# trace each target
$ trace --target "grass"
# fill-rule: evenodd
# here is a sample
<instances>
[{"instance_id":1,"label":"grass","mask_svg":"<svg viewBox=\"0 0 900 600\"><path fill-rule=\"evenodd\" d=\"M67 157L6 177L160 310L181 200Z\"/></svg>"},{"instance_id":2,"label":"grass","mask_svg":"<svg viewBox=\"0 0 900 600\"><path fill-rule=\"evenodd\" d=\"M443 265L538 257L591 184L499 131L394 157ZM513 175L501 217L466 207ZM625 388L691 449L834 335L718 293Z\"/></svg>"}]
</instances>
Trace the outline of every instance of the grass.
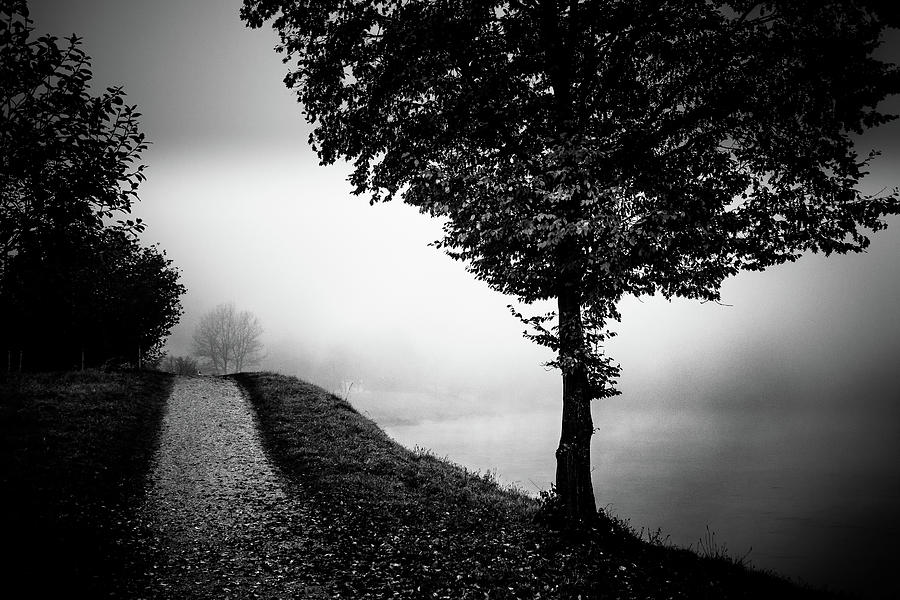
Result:
<instances>
[{"instance_id":1,"label":"grass","mask_svg":"<svg viewBox=\"0 0 900 600\"><path fill-rule=\"evenodd\" d=\"M328 597L359 598L700 598L828 598L828 594L798 586L779 576L748 569L741 559L731 558L710 534L699 553L673 547L659 534L640 534L624 522L602 512L597 529L576 539L559 534L542 516L546 514L541 502L514 490L500 488L492 477L472 472L420 450L411 451L395 443L371 421L356 412L347 402L317 387L289 377L268 373L255 373L232 376L249 394L256 412L266 450L296 493L306 496L318 516L307 526L315 531L321 547L306 563L317 572Z\"/></svg>"},{"instance_id":2,"label":"grass","mask_svg":"<svg viewBox=\"0 0 900 600\"><path fill-rule=\"evenodd\" d=\"M132 577L130 559L120 543L128 511L141 499L145 478L156 446L159 427L172 379L169 375L147 372L102 373L86 372L0 375L0 489L2 493L2 532L8 559L3 561L3 587L6 598L105 597L115 595L120 579Z\"/></svg>"}]
</instances>

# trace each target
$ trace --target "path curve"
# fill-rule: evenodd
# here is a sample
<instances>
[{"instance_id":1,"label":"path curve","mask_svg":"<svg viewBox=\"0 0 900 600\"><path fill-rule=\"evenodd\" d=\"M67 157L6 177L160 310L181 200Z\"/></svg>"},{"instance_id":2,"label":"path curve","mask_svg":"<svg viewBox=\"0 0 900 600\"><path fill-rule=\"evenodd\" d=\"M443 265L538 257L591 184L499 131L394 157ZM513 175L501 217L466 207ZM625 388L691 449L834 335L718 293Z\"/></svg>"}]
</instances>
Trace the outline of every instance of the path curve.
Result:
<instances>
[{"instance_id":1,"label":"path curve","mask_svg":"<svg viewBox=\"0 0 900 600\"><path fill-rule=\"evenodd\" d=\"M283 480L269 462L261 446L255 418L242 391L232 380L210 377L179 377L174 384L163 420L160 443L150 475L149 486L139 515L149 546L149 562L143 598L325 598L323 589L307 577L304 557L315 551L313 542L302 534L315 519L311 509L286 492Z\"/></svg>"}]
</instances>

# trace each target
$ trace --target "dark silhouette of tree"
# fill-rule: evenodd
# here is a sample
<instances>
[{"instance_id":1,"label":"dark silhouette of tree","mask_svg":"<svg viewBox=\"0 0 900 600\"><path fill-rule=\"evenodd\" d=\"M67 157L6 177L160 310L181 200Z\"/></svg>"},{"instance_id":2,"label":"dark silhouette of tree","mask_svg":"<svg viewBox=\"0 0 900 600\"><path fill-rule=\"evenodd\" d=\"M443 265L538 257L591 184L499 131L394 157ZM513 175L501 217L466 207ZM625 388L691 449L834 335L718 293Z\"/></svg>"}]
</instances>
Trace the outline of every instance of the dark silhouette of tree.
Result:
<instances>
[{"instance_id":1,"label":"dark silhouette of tree","mask_svg":"<svg viewBox=\"0 0 900 600\"><path fill-rule=\"evenodd\" d=\"M9 260L5 276L0 279L0 306L7 347L25 352L27 369L70 368L80 366L98 366L108 363L137 365L139 361L151 362L161 355L161 345L181 314L180 298L186 289L178 281L180 274L157 247L142 247L133 235L121 229L110 227L79 236L70 232L61 245L39 244L35 248L27 247Z\"/></svg>"},{"instance_id":2,"label":"dark silhouette of tree","mask_svg":"<svg viewBox=\"0 0 900 600\"><path fill-rule=\"evenodd\" d=\"M34 369L97 365L110 360L134 363L156 356L163 340L180 315L179 297L185 290L177 281L178 272L157 248L142 248L134 237L145 228L141 220L126 219L144 176L139 158L146 145L139 127L136 107L125 104L122 88L110 88L94 96L90 90L90 61L74 35L61 46L54 36L35 36L25 1L0 0L0 332L0 350L26 356L24 367Z\"/></svg>"},{"instance_id":3,"label":"dark silhouette of tree","mask_svg":"<svg viewBox=\"0 0 900 600\"><path fill-rule=\"evenodd\" d=\"M99 271L105 284L91 313L94 321L102 329L90 328L100 347L99 356L114 357L121 356L130 358L132 352L138 351L141 360L154 362L162 356L161 348L170 331L178 322L182 314L180 298L185 292L184 286L177 282L181 275L158 247L143 247L131 236L122 230L106 228L102 233L104 240L96 250L94 272L98 273L96 261L101 265Z\"/></svg>"},{"instance_id":4,"label":"dark silhouette of tree","mask_svg":"<svg viewBox=\"0 0 900 600\"><path fill-rule=\"evenodd\" d=\"M122 88L109 88L97 96L90 95L90 60L80 48L80 38L73 36L60 48L57 38L49 36L34 37L25 1L3 0L0 7L0 155L2 162L2 192L0 240L0 262L30 242L30 234L50 231L62 238L72 228L88 230L102 226L103 220L129 211L139 185L144 179L144 165L135 164L146 145L137 120L140 115L134 106L126 105ZM143 229L140 221L125 220L120 223L134 232Z\"/></svg>"},{"instance_id":5,"label":"dark silhouette of tree","mask_svg":"<svg viewBox=\"0 0 900 600\"><path fill-rule=\"evenodd\" d=\"M798 259L805 252L841 253L862 251L869 244L868 233L886 227L882 216L899 212L897 192L866 196L857 187L873 154L858 156L851 136L891 119L877 111L877 102L898 89L897 70L871 56L886 26L896 26L889 3L856 0L766 1L561 0L352 2L340 0L245 0L241 16L251 28L272 21L291 69L284 82L296 92L313 131L309 139L323 164L352 160L354 190L376 202L398 198L445 222L441 247L492 288L526 303L555 299L556 311L528 317L511 308L530 328L525 335L554 351L563 381L562 431L557 456L556 489L565 523L574 526L592 521L596 511L590 475L591 400L614 395L619 368L602 350L621 297L660 294L716 302L725 277Z\"/></svg>"},{"instance_id":6,"label":"dark silhouette of tree","mask_svg":"<svg viewBox=\"0 0 900 600\"><path fill-rule=\"evenodd\" d=\"M233 303L223 303L204 315L197 327L193 336L193 352L196 356L208 360L216 373L224 374L242 371L245 366L251 366L259 363L263 346L259 339L263 331L256 316L248 311L237 312Z\"/></svg>"}]
</instances>

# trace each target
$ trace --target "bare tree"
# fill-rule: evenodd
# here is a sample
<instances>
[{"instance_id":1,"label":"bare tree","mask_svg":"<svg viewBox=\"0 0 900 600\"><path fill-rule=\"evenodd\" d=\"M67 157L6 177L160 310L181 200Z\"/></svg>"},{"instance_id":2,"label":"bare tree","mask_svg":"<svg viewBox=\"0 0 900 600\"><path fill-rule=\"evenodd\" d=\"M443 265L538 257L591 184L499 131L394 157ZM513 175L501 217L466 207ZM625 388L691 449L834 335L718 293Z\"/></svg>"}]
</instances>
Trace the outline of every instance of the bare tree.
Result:
<instances>
[{"instance_id":1,"label":"bare tree","mask_svg":"<svg viewBox=\"0 0 900 600\"><path fill-rule=\"evenodd\" d=\"M262 345L259 338L263 331L257 317L249 311L236 311L233 303L223 303L203 316L193 336L193 353L198 357L208 359L216 373L224 374L242 371L245 366L250 366L259 362L261 358Z\"/></svg>"}]
</instances>

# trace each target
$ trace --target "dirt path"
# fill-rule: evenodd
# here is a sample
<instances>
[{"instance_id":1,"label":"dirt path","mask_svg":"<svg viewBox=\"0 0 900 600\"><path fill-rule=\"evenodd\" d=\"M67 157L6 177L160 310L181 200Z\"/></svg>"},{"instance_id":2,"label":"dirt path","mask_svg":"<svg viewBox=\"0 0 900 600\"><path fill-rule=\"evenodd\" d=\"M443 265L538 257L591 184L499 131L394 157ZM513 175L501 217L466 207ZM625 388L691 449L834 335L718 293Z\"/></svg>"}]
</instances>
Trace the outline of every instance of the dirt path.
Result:
<instances>
[{"instance_id":1,"label":"dirt path","mask_svg":"<svg viewBox=\"0 0 900 600\"><path fill-rule=\"evenodd\" d=\"M281 479L269 463L260 444L254 417L240 389L233 381L209 377L186 377L178 379L170 397L148 490L140 516L145 539L149 539L149 564L143 598L322 598L325 592L306 576L304 557L315 551L313 543L303 535L307 525L316 522L309 509L286 493Z\"/></svg>"}]
</instances>

